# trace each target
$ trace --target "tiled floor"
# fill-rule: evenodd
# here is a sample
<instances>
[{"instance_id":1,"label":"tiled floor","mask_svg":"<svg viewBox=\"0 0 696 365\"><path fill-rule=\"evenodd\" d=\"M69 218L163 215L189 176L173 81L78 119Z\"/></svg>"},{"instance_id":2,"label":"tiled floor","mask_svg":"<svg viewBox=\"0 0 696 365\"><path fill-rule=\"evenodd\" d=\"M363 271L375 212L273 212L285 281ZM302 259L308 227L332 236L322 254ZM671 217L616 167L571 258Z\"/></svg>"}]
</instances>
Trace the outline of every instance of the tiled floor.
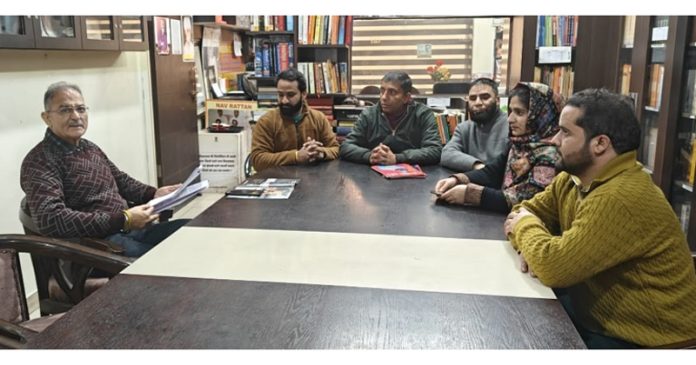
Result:
<instances>
[{"instance_id":1,"label":"tiled floor","mask_svg":"<svg viewBox=\"0 0 696 365\"><path fill-rule=\"evenodd\" d=\"M222 193L204 193L194 198L181 208L175 211L173 219L193 219L218 200L225 195ZM29 307L32 311L29 318L39 318L38 299L38 293L35 293L28 298L29 302L30 300Z\"/></svg>"}]
</instances>

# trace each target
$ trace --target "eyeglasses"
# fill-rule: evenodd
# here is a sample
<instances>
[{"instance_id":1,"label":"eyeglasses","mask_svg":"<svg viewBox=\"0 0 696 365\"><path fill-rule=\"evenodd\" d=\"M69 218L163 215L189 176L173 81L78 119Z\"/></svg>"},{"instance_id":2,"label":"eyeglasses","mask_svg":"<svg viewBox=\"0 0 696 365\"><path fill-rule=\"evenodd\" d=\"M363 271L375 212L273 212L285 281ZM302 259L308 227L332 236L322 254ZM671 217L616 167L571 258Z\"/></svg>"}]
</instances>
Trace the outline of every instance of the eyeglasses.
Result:
<instances>
[{"instance_id":1,"label":"eyeglasses","mask_svg":"<svg viewBox=\"0 0 696 365\"><path fill-rule=\"evenodd\" d=\"M474 102L479 98L484 102L488 100L492 97L492 95L488 93L484 93L482 94L474 95L470 95L469 94L468 99L470 102Z\"/></svg>"},{"instance_id":2,"label":"eyeglasses","mask_svg":"<svg viewBox=\"0 0 696 365\"><path fill-rule=\"evenodd\" d=\"M86 115L89 109L87 106L81 105L79 106L73 107L69 106L65 106L58 109L59 110L49 111L50 112L57 113L61 115L63 117L67 117L71 116L75 112L76 112L81 116Z\"/></svg>"}]
</instances>

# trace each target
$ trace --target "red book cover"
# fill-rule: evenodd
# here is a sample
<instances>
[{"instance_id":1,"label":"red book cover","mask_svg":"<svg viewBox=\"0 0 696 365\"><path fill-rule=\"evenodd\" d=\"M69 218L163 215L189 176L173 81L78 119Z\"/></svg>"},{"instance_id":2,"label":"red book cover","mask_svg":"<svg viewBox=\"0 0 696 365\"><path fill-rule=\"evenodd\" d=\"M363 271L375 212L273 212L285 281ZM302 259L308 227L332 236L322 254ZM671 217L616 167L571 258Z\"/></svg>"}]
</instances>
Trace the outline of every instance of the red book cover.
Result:
<instances>
[{"instance_id":1,"label":"red book cover","mask_svg":"<svg viewBox=\"0 0 696 365\"><path fill-rule=\"evenodd\" d=\"M421 169L418 165L412 165L405 163L399 163L401 164L389 165L374 165L370 168L383 175L387 179L421 178L425 178L427 176Z\"/></svg>"}]
</instances>

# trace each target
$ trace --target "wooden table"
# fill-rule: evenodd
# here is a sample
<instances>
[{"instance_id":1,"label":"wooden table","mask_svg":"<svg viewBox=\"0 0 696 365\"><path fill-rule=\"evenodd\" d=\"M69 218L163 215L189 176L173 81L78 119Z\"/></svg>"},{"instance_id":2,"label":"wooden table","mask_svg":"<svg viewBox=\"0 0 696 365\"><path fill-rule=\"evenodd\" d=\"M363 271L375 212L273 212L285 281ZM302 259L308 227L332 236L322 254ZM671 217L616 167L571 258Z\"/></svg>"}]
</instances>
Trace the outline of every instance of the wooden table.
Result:
<instances>
[{"instance_id":1,"label":"wooden table","mask_svg":"<svg viewBox=\"0 0 696 365\"><path fill-rule=\"evenodd\" d=\"M256 348L357 349L584 348L583 342L551 291L517 270L515 254L503 239L502 215L435 204L430 191L438 179L450 173L438 167L425 168L428 178L421 180L388 181L365 166L339 161L308 167L289 167L266 170L258 176L302 179L289 200L252 200L222 199L107 284L30 342L32 348Z\"/></svg>"}]
</instances>

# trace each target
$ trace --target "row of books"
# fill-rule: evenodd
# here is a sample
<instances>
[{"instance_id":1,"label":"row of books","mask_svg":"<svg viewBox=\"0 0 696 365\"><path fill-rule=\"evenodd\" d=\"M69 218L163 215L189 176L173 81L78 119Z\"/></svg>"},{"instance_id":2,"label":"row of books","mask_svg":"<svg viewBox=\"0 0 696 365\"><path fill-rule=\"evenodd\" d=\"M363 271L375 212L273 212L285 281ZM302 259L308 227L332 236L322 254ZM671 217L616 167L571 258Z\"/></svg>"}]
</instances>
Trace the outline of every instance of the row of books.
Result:
<instances>
[{"instance_id":1,"label":"row of books","mask_svg":"<svg viewBox=\"0 0 696 365\"><path fill-rule=\"evenodd\" d=\"M294 16L267 16L251 16L251 31L294 31Z\"/></svg>"},{"instance_id":2,"label":"row of books","mask_svg":"<svg viewBox=\"0 0 696 365\"><path fill-rule=\"evenodd\" d=\"M682 105L682 113L686 115L692 116L696 116L696 69L692 69L688 70L687 77L687 82L685 88L684 97Z\"/></svg>"},{"instance_id":3,"label":"row of books","mask_svg":"<svg viewBox=\"0 0 696 365\"><path fill-rule=\"evenodd\" d=\"M254 70L255 77L272 77L289 68L294 67L294 46L293 42L273 42L267 39L262 39L257 41L257 46L255 47Z\"/></svg>"},{"instance_id":4,"label":"row of books","mask_svg":"<svg viewBox=\"0 0 696 365\"><path fill-rule=\"evenodd\" d=\"M298 62L298 70L305 75L308 85L308 94L325 94L348 93L348 68L346 62L339 62L338 64L330 60L323 62Z\"/></svg>"},{"instance_id":5,"label":"row of books","mask_svg":"<svg viewBox=\"0 0 696 365\"><path fill-rule=\"evenodd\" d=\"M537 23L537 36L536 47L545 46L575 46L576 44L578 21L578 16L539 16Z\"/></svg>"},{"instance_id":6,"label":"row of books","mask_svg":"<svg viewBox=\"0 0 696 365\"><path fill-rule=\"evenodd\" d=\"M661 104L662 92L662 87L664 79L664 64L651 64L649 68L650 70L649 86L648 95L648 100L646 106L654 108L659 108Z\"/></svg>"},{"instance_id":7,"label":"row of books","mask_svg":"<svg viewBox=\"0 0 696 365\"><path fill-rule=\"evenodd\" d=\"M307 98L307 103L311 108L322 112L333 126L334 122L333 105L333 97L329 96L323 96L321 97L311 98Z\"/></svg>"},{"instance_id":8,"label":"row of books","mask_svg":"<svg viewBox=\"0 0 696 365\"><path fill-rule=\"evenodd\" d=\"M435 113L435 117L441 142L444 146L452 137L458 124L462 122L466 119L464 114L460 113Z\"/></svg>"},{"instance_id":9,"label":"row of books","mask_svg":"<svg viewBox=\"0 0 696 365\"><path fill-rule=\"evenodd\" d=\"M535 82L541 82L551 87L556 92L562 95L567 99L573 93L574 75L573 66L567 65L565 66L551 66L535 67L534 78Z\"/></svg>"},{"instance_id":10,"label":"row of books","mask_svg":"<svg viewBox=\"0 0 696 365\"><path fill-rule=\"evenodd\" d=\"M300 15L298 18L298 40L299 44L332 45L350 45L352 41L352 16L308 16Z\"/></svg>"},{"instance_id":11,"label":"row of books","mask_svg":"<svg viewBox=\"0 0 696 365\"><path fill-rule=\"evenodd\" d=\"M343 142L352 130L359 117L359 116L366 107L365 106L345 105L334 105L334 111L336 120L335 125L336 137L339 144Z\"/></svg>"}]
</instances>

